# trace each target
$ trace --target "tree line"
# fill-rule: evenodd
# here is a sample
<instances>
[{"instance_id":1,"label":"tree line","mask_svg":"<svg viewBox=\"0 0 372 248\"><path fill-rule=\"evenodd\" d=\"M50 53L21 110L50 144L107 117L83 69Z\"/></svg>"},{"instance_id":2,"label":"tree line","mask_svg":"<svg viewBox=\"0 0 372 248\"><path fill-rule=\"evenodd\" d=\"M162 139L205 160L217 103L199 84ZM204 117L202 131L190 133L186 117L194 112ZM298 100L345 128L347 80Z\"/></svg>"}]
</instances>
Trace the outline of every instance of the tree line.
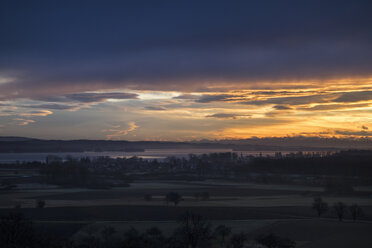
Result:
<instances>
[{"instance_id":1,"label":"tree line","mask_svg":"<svg viewBox=\"0 0 372 248\"><path fill-rule=\"evenodd\" d=\"M106 226L100 229L94 229L86 228L76 237L67 241L58 238L49 233L42 233L37 230L32 222L19 213L11 213L0 218L0 243L2 248L91 248L213 248L247 248L251 247L274 248L293 248L297 245L293 240L270 233L259 235L249 241L247 233L242 232L234 233L231 227L224 225L220 225L213 227L210 222L201 216L187 211L178 221L177 225L170 234L165 235L162 230L157 227L152 227L142 231L132 227L120 233L113 226Z\"/></svg>"},{"instance_id":2,"label":"tree line","mask_svg":"<svg viewBox=\"0 0 372 248\"><path fill-rule=\"evenodd\" d=\"M338 219L341 221L344 219L346 214L350 214L351 217L353 221L355 221L360 218L364 216L363 210L362 209L359 205L355 204L353 204L349 206L342 202L336 202L338 203L334 203L331 209L333 209L334 213L336 213ZM320 197L315 197L312 205L312 209L316 210L317 215L319 218L329 211L330 208L328 203L326 202L319 196Z\"/></svg>"}]
</instances>

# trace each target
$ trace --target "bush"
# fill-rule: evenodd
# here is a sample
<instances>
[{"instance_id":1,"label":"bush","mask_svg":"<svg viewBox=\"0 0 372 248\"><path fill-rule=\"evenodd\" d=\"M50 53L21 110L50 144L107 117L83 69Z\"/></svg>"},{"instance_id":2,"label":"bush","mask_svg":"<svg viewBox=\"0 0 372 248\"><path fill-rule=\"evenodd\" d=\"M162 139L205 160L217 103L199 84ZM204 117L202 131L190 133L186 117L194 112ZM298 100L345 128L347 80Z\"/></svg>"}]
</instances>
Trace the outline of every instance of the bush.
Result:
<instances>
[{"instance_id":1,"label":"bush","mask_svg":"<svg viewBox=\"0 0 372 248\"><path fill-rule=\"evenodd\" d=\"M145 201L152 201L152 195L150 194L146 194L144 197Z\"/></svg>"},{"instance_id":2,"label":"bush","mask_svg":"<svg viewBox=\"0 0 372 248\"><path fill-rule=\"evenodd\" d=\"M44 208L46 203L45 200L38 199L37 201L36 199L36 205L35 203L36 207L37 208Z\"/></svg>"},{"instance_id":3,"label":"bush","mask_svg":"<svg viewBox=\"0 0 372 248\"><path fill-rule=\"evenodd\" d=\"M267 247L268 248L293 248L296 246L295 242L287 238L280 237L272 233L267 235L262 235L256 238L256 240L258 243L263 245Z\"/></svg>"},{"instance_id":4,"label":"bush","mask_svg":"<svg viewBox=\"0 0 372 248\"><path fill-rule=\"evenodd\" d=\"M176 207L181 200L182 200L182 196L178 193L174 192L169 192L165 197L165 199L167 203L170 202L174 203L174 204Z\"/></svg>"}]
</instances>

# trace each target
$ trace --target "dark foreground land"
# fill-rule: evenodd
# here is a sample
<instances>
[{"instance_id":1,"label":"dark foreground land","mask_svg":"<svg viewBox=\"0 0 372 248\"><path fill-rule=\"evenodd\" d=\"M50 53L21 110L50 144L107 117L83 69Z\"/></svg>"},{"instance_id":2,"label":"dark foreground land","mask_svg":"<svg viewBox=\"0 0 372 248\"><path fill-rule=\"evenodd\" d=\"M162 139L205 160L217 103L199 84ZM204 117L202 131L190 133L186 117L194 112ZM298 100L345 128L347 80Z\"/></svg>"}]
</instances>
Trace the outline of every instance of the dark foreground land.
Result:
<instances>
[{"instance_id":1,"label":"dark foreground land","mask_svg":"<svg viewBox=\"0 0 372 248\"><path fill-rule=\"evenodd\" d=\"M353 152L347 155L320 155L267 158L244 158L226 154L220 154L192 157L188 160L171 158L163 162L148 162L136 159L113 160L108 158L93 160L61 160L57 158L47 164L36 163L1 166L0 177L2 181L0 193L0 237L1 247L14 247L119 248L153 248L157 247L172 248L223 248L246 248L335 247L340 248L361 247L372 248L372 188L370 182L372 155L362 151L363 156ZM22 229L21 233L32 233L39 237L49 237L47 242L43 239L34 246L5 244L4 235L15 229L14 220L32 227L33 232ZM187 233L201 234L196 246L187 246ZM314 205L317 201L322 208L320 218ZM226 235L226 242L221 241L223 230L230 230ZM32 221L29 225L23 218ZM270 245L271 241L277 244Z\"/></svg>"},{"instance_id":2,"label":"dark foreground land","mask_svg":"<svg viewBox=\"0 0 372 248\"><path fill-rule=\"evenodd\" d=\"M55 240L80 240L87 235L100 236L101 231L108 227L114 228L118 239L122 237L124 233L132 227L141 232L145 232L147 228L156 227L162 230L165 235L171 235L178 225L180 217L187 212L202 216L211 223L212 228L221 225L231 226L232 233L245 233L247 242L253 241L261 235L273 233L281 237L285 237L295 241L297 247L372 247L372 241L370 234L372 230L372 200L364 194L355 196L335 196L326 194L317 187L282 185L263 185L212 181L208 182L152 182L142 181L137 183L132 182L132 187L103 190L99 189L91 190L64 188L48 189L33 189L3 192L0 197L6 205L6 199L23 202L24 206L16 209L5 205L0 210L0 215L4 216L12 212L20 213L32 220L36 229L41 233L52 233ZM364 214L354 222L349 213L345 214L344 221L339 221L335 212L331 208L319 219L311 206L314 196L324 193L323 200L331 202L343 201L349 205L355 202L362 204ZM164 200L164 194L171 190L179 192L185 198L176 206L172 203L167 204ZM206 192L210 193L209 199L203 200L197 200L193 198L193 192ZM44 199L46 204L43 208L39 208L34 205L37 199ZM142 198L145 193L152 193L153 199L149 201Z\"/></svg>"},{"instance_id":3,"label":"dark foreground land","mask_svg":"<svg viewBox=\"0 0 372 248\"><path fill-rule=\"evenodd\" d=\"M62 239L71 239L78 238L83 233L89 231L99 233L104 227L111 226L120 232L133 227L141 231L154 226L163 230L168 236L177 226L179 219L186 211L203 216L214 226L223 224L232 228L232 232L238 233L245 232L248 240L253 240L260 235L271 233L296 241L297 247L371 247L372 241L370 235L372 231L372 221L368 218L354 222L350 220L339 221L331 214L321 218L316 218L311 208L307 207L209 207L155 206L97 206L93 207L60 207L39 209L35 208L24 208L16 211L23 214L34 221L35 228L41 232L48 232ZM1 209L0 214L3 215L15 211L14 209ZM372 207L364 207L365 211L371 213Z\"/></svg>"}]
</instances>

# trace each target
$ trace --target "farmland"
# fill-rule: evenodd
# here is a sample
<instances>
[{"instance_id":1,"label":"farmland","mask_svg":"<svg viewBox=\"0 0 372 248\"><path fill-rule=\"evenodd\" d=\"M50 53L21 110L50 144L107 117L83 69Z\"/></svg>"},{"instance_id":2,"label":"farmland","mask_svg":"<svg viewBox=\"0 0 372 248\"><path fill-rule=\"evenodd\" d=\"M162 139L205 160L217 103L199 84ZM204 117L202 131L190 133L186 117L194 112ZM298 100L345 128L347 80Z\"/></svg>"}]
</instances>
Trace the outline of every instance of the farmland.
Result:
<instances>
[{"instance_id":1,"label":"farmland","mask_svg":"<svg viewBox=\"0 0 372 248\"><path fill-rule=\"evenodd\" d=\"M214 225L224 224L232 227L233 232L247 232L252 239L261 232L269 230L294 239L300 241L302 247L319 247L319 236L326 244L347 234L349 242L340 242L339 247L346 247L353 242L365 242L371 244L366 230L372 231L371 215L372 211L372 198L364 197L345 197L327 196L323 198L331 204L340 201L350 204L356 203L363 207L366 214L362 222L354 223L350 220L340 223L335 218L335 214L330 212L321 219L317 219L311 205L314 196L323 193L323 188L306 186L298 187L287 185L263 185L255 184L212 181L196 182L160 182L140 181L134 183L128 188L116 188L105 190L94 190L74 188L30 188L26 190L2 193L0 214L5 214L10 211L14 211L13 203L20 203L22 208L15 210L23 213L34 221L39 228L51 230L65 237L76 238L88 229L97 230L106 226L113 226L116 230L123 231L130 227L134 227L141 230L151 226L160 227L166 233L170 233L176 225L177 218L187 211L204 216ZM169 191L177 191L184 197L177 207L164 201L164 195ZM203 192L208 191L210 195L209 200L196 200L193 196L194 192ZM44 208L35 208L35 199L43 199L47 203ZM336 234L331 236L326 235L319 230L332 228ZM150 194L154 197L149 202L144 199L144 194Z\"/></svg>"},{"instance_id":2,"label":"farmland","mask_svg":"<svg viewBox=\"0 0 372 248\"><path fill-rule=\"evenodd\" d=\"M247 243L254 242L260 235L272 233L293 240L297 247L352 247L371 247L372 241L369 235L372 230L372 187L366 183L353 185L344 192L330 191L330 186L320 183L297 182L287 183L262 182L234 177L204 176L186 180L181 178L169 179L160 179L158 173L151 172L147 175L143 174L124 178L129 183L105 187L91 187L87 184L76 184L72 181L71 185L50 183L42 173L40 167L10 166L3 166L0 174L3 180L3 188L0 192L0 215L5 216L10 213L19 213L31 220L37 230L55 235L56 239L80 242L88 236L100 237L101 233L109 227L116 231L114 235L119 241L125 231L134 228L140 232L144 232L151 227L157 227L168 237L179 225L180 218L187 212L203 217L213 228L222 225L230 227L234 234L246 233ZM319 217L312 207L315 198L320 196L329 206L328 210ZM120 180L105 171L104 176L93 174L83 180ZM347 208L342 221L338 220L337 212L332 207L341 201ZM355 204L364 211L354 222L351 213L347 209ZM166 201L166 196L171 191L181 196L179 202ZM172 172L176 177L178 172Z\"/></svg>"}]
</instances>

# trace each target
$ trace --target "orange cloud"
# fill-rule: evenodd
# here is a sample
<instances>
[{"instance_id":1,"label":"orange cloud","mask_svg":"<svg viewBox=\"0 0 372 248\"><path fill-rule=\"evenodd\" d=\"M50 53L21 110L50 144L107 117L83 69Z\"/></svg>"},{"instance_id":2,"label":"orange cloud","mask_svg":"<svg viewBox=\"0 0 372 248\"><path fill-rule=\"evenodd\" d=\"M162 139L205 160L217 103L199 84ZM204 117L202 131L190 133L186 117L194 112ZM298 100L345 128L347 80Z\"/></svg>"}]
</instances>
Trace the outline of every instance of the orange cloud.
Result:
<instances>
[{"instance_id":1,"label":"orange cloud","mask_svg":"<svg viewBox=\"0 0 372 248\"><path fill-rule=\"evenodd\" d=\"M119 125L113 126L111 129L103 130L103 132L108 132L110 133L106 135L106 139L118 139L123 137L124 136L125 136L139 128L139 126L134 122L132 121L128 123L126 128L123 128Z\"/></svg>"}]
</instances>

